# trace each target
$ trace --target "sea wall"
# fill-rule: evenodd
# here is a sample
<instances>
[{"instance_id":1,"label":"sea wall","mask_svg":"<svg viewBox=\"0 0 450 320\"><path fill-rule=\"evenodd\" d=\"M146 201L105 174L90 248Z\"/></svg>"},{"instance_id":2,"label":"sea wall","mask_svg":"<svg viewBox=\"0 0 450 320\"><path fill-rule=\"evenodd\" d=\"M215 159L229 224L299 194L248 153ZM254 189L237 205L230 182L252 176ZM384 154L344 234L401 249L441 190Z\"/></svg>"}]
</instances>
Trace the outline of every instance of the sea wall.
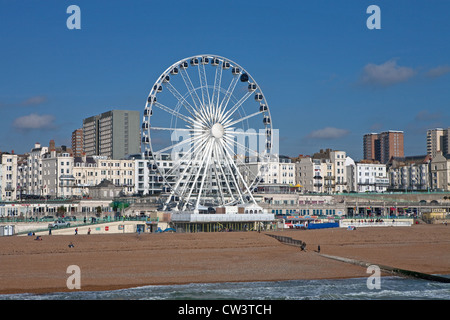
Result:
<instances>
[{"instance_id":1,"label":"sea wall","mask_svg":"<svg viewBox=\"0 0 450 320\"><path fill-rule=\"evenodd\" d=\"M382 227L391 226L395 227L402 226L410 226L414 224L414 219L387 219L383 220L383 219L379 220L375 219L342 219L340 222L340 227L346 228L351 227Z\"/></svg>"}]
</instances>

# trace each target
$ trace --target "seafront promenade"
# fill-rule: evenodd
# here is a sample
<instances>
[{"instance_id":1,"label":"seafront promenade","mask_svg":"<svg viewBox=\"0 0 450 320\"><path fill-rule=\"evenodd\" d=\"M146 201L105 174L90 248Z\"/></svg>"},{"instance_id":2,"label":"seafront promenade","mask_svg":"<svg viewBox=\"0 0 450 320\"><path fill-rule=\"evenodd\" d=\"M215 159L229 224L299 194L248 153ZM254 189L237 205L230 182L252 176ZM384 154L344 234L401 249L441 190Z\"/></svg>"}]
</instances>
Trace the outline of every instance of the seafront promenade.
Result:
<instances>
[{"instance_id":1,"label":"seafront promenade","mask_svg":"<svg viewBox=\"0 0 450 320\"><path fill-rule=\"evenodd\" d=\"M449 219L450 205L450 197L448 193L342 194L333 195L321 194L303 194L295 192L274 194L257 194L260 206L265 209L264 219L259 218L259 214L206 214L190 215L190 218L180 222L182 214L173 215L167 212L160 212L155 205L158 200L154 197L147 197L117 200L119 202L128 202L129 206L120 212L113 212L110 206L111 202L103 203L104 211L99 213L92 209L99 204L96 200L76 201L57 201L53 203L39 201L7 203L0 204L3 214L0 218L0 226L14 226L14 234L26 234L30 232L41 235L49 233L48 224L60 218L60 213L56 212L57 208L66 208L65 219L70 222L72 228L51 231L58 234L72 234L77 226L81 234L90 229L92 233L102 233L155 232L159 229L173 228L178 232L216 232L224 229L247 230L262 230L283 229L307 221L325 222L330 219L339 222L340 227L410 226L416 222L441 223ZM440 212L443 219L435 219L428 214Z\"/></svg>"}]
</instances>

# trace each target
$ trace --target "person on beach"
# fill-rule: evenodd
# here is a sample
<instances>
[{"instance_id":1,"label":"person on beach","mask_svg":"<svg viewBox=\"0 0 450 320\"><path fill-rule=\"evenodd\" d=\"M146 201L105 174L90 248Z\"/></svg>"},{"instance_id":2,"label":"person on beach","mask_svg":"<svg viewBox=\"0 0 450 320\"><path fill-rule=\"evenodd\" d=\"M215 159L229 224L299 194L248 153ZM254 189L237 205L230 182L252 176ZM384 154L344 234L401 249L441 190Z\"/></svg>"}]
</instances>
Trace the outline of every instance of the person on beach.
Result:
<instances>
[{"instance_id":1,"label":"person on beach","mask_svg":"<svg viewBox=\"0 0 450 320\"><path fill-rule=\"evenodd\" d=\"M78 233L78 228L76 228L75 231L75 235L79 234Z\"/></svg>"},{"instance_id":2,"label":"person on beach","mask_svg":"<svg viewBox=\"0 0 450 320\"><path fill-rule=\"evenodd\" d=\"M89 227L88 232L87 234L90 235L91 229Z\"/></svg>"},{"instance_id":3,"label":"person on beach","mask_svg":"<svg viewBox=\"0 0 450 320\"><path fill-rule=\"evenodd\" d=\"M320 245L318 245L318 249L317 252L320 253Z\"/></svg>"},{"instance_id":4,"label":"person on beach","mask_svg":"<svg viewBox=\"0 0 450 320\"><path fill-rule=\"evenodd\" d=\"M301 251L306 251L306 248L305 250L306 246L306 244L304 241L301 245Z\"/></svg>"}]
</instances>

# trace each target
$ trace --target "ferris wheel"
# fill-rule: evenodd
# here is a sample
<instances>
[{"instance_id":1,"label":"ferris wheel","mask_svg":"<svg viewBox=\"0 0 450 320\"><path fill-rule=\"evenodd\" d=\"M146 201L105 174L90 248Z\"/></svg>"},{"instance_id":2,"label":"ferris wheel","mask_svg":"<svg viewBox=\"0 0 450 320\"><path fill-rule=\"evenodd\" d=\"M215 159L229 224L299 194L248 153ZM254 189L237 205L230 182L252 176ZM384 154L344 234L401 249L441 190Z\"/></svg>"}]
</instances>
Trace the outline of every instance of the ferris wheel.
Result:
<instances>
[{"instance_id":1,"label":"ferris wheel","mask_svg":"<svg viewBox=\"0 0 450 320\"><path fill-rule=\"evenodd\" d=\"M267 168L273 145L272 123L269 107L261 89L247 70L229 59L215 55L197 55L180 60L168 67L157 79L148 96L144 111L142 127L142 144L146 155L151 159L150 176L159 181L162 190L168 197L164 205L164 210L197 210L214 206L224 206L256 202L252 194L262 180L262 174ZM152 170L160 175L152 175Z\"/></svg>"}]
</instances>

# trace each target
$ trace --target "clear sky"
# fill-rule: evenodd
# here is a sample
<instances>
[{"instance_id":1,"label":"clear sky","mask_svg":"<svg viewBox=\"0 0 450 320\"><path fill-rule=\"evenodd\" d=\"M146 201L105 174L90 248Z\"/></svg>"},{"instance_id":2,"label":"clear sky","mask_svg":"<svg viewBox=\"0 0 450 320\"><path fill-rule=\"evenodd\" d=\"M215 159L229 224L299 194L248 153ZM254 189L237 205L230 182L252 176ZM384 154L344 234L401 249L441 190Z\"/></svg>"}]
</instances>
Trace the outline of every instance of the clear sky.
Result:
<instances>
[{"instance_id":1,"label":"clear sky","mask_svg":"<svg viewBox=\"0 0 450 320\"><path fill-rule=\"evenodd\" d=\"M159 75L174 62L193 55L208 53L226 57L246 68L262 88L271 110L273 127L280 129L280 152L287 155L310 154L326 148L344 150L357 161L362 158L362 138L365 133L402 129L405 133L405 155L426 154L426 129L450 126L450 1L442 0L416 1L412 0L278 1L255 0L237 1L138 1L62 0L30 1L0 0L0 151L28 152L36 142L46 145L53 138L57 145L70 145L72 131L82 126L82 119L113 109L127 109L143 111L148 93ZM81 30L69 30L66 25L67 7L73 3L81 8ZM378 5L381 10L381 29L369 30L365 24L370 15L366 11L369 5Z\"/></svg>"}]
</instances>

